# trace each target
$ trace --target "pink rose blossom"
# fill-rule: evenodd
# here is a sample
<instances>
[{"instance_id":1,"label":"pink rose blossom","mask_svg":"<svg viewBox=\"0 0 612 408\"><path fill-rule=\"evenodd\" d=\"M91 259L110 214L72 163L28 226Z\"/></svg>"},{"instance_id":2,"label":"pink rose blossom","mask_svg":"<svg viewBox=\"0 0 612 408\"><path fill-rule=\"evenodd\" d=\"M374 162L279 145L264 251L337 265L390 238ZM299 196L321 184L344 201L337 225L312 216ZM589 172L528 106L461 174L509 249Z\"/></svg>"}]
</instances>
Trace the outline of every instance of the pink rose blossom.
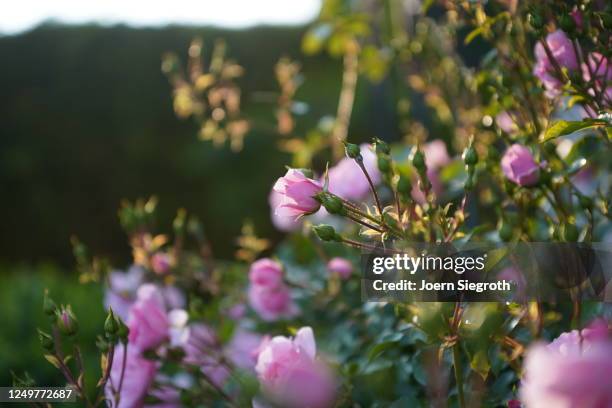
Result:
<instances>
[{"instance_id":1,"label":"pink rose blossom","mask_svg":"<svg viewBox=\"0 0 612 408\"><path fill-rule=\"evenodd\" d=\"M527 408L570 407L591 408L612 407L612 342L608 335L607 324L596 323L593 327L584 330L580 333L576 330L563 334L548 345L536 344L531 347L526 355L524 377L520 392L521 399Z\"/></svg>"},{"instance_id":2,"label":"pink rose blossom","mask_svg":"<svg viewBox=\"0 0 612 408\"><path fill-rule=\"evenodd\" d=\"M528 186L536 184L539 179L539 174L540 168L537 164L528 148L519 144L514 144L507 149L501 160L501 167L504 174L510 181L522 186Z\"/></svg>"},{"instance_id":3,"label":"pink rose blossom","mask_svg":"<svg viewBox=\"0 0 612 408\"><path fill-rule=\"evenodd\" d=\"M249 275L249 280L251 284L274 288L275 288L282 284L283 278L283 272L282 267L279 263L267 258L262 258L251 264Z\"/></svg>"},{"instance_id":4,"label":"pink rose blossom","mask_svg":"<svg viewBox=\"0 0 612 408\"><path fill-rule=\"evenodd\" d=\"M283 195L272 188L269 195L268 200L270 208L270 214L272 223L276 229L280 231L287 232L291 232L296 230L300 228L302 224L302 220L296 220L294 216L279 215L276 210L278 206L282 204L283 199Z\"/></svg>"},{"instance_id":5,"label":"pink rose blossom","mask_svg":"<svg viewBox=\"0 0 612 408\"><path fill-rule=\"evenodd\" d=\"M320 182L306 177L301 171L294 169L289 169L285 175L277 180L273 188L273 190L280 194L282 199L275 212L278 216L285 217L292 217L296 219L300 216L310 214L316 212L320 207L320 203L313 197L322 191L322 186Z\"/></svg>"},{"instance_id":6,"label":"pink rose blossom","mask_svg":"<svg viewBox=\"0 0 612 408\"><path fill-rule=\"evenodd\" d=\"M268 398L284 407L293 408L323 408L333 406L336 390L335 381L326 366L316 359L316 345L312 329L308 327L302 327L297 333L294 339L281 336L275 337L263 344L257 360L255 369L265 394Z\"/></svg>"},{"instance_id":7,"label":"pink rose blossom","mask_svg":"<svg viewBox=\"0 0 612 408\"><path fill-rule=\"evenodd\" d=\"M250 285L248 292L249 303L262 319L266 321L273 321L294 316L299 312L293 300L289 289L286 285L282 284L277 287L273 288L257 285Z\"/></svg>"},{"instance_id":8,"label":"pink rose blossom","mask_svg":"<svg viewBox=\"0 0 612 408\"><path fill-rule=\"evenodd\" d=\"M353 269L352 263L346 259L339 257L334 257L329 261L327 265L327 269L332 273L336 274L343 279L347 279L351 276Z\"/></svg>"},{"instance_id":9,"label":"pink rose blossom","mask_svg":"<svg viewBox=\"0 0 612 408\"><path fill-rule=\"evenodd\" d=\"M121 390L119 404L113 408L133 408L142 407L144 399L157 371L156 363L141 356L140 351L134 348L129 345L127 349L126 363ZM125 349L123 345L118 344L115 349L113 361L111 369L110 378L112 380L107 383L105 390L106 398L110 401L114 401L114 397L110 386L111 382L115 387L119 386L121 377L122 365Z\"/></svg>"},{"instance_id":10,"label":"pink rose blossom","mask_svg":"<svg viewBox=\"0 0 612 408\"><path fill-rule=\"evenodd\" d=\"M546 90L546 94L549 98L553 98L559 95L562 85L561 81L557 78L553 62L549 59L545 49L541 42L538 42L535 47L535 51L536 63L533 70L533 74L542 82ZM571 41L561 29L547 35L546 42L550 50L552 55L560 66L566 68L570 71L578 70L578 64L575 52Z\"/></svg>"},{"instance_id":11,"label":"pink rose blossom","mask_svg":"<svg viewBox=\"0 0 612 408\"><path fill-rule=\"evenodd\" d=\"M249 302L251 306L259 315L264 320L271 321L293 316L297 313L297 308L293 302L289 288L283 282L283 273L282 266L278 263L268 258L264 258L257 261L252 264L249 272L249 278L250 284L248 292Z\"/></svg>"},{"instance_id":12,"label":"pink rose blossom","mask_svg":"<svg viewBox=\"0 0 612 408\"><path fill-rule=\"evenodd\" d=\"M336 165L330 168L328 173L329 181L329 191L347 200L360 200L367 196L370 191L370 187L366 177L358 164L351 158L345 157L339 161ZM367 144L362 144L360 147L364 165L375 186L381 182L381 175L378 169L376 155Z\"/></svg>"},{"instance_id":13,"label":"pink rose blossom","mask_svg":"<svg viewBox=\"0 0 612 408\"><path fill-rule=\"evenodd\" d=\"M130 309L128 321L130 346L142 351L159 346L168 336L169 323L167 317L162 295L157 287L152 284L145 284L140 287L137 294L137 300Z\"/></svg>"}]
</instances>

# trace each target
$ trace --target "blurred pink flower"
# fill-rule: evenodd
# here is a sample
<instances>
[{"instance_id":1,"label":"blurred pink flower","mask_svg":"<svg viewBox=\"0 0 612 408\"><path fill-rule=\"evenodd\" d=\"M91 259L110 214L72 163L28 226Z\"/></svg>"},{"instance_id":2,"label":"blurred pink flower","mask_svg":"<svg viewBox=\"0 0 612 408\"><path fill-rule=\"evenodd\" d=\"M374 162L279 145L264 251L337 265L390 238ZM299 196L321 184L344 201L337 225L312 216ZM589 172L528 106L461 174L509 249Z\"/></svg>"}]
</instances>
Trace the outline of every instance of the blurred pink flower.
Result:
<instances>
[{"instance_id":1,"label":"blurred pink flower","mask_svg":"<svg viewBox=\"0 0 612 408\"><path fill-rule=\"evenodd\" d=\"M138 266L132 265L127 272L117 271L113 271L109 274L108 281L109 285L105 293L105 297L104 301L106 309L112 307L113 311L123 320L127 322L129 310L135 300L138 287L143 283L144 275L144 269Z\"/></svg>"},{"instance_id":2,"label":"blurred pink flower","mask_svg":"<svg viewBox=\"0 0 612 408\"><path fill-rule=\"evenodd\" d=\"M186 311L182 310L174 310L169 313L170 331L170 342L173 347L181 347L185 354L183 361L186 364L198 367L215 385L222 386L225 382L230 374L227 368L220 361L222 356L220 343L214 330L210 327L202 323L192 323L188 324L188 315Z\"/></svg>"},{"instance_id":3,"label":"blurred pink flower","mask_svg":"<svg viewBox=\"0 0 612 408\"><path fill-rule=\"evenodd\" d=\"M277 181L272 189L281 195L281 202L276 208L275 212L278 216L285 217L292 217L296 219L300 216L316 212L320 207L320 203L313 197L322 191L322 186L319 181L314 180L307 177L300 171L295 169L289 169L285 175L277 180Z\"/></svg>"},{"instance_id":4,"label":"blurred pink flower","mask_svg":"<svg viewBox=\"0 0 612 408\"><path fill-rule=\"evenodd\" d=\"M262 342L262 336L258 334L242 328L237 328L225 349L225 354L234 365L242 369L253 371L257 360L257 355L256 350Z\"/></svg>"},{"instance_id":5,"label":"blurred pink flower","mask_svg":"<svg viewBox=\"0 0 612 408\"><path fill-rule=\"evenodd\" d=\"M132 265L127 272L117 271L112 271L109 275L108 286L105 292L104 302L106 309L112 307L114 312L123 320L127 322L129 315L129 311L136 299L136 294L140 286L144 284L145 270L141 267L137 265ZM185 296L179 289L174 286L158 286L163 298L167 309L181 308L185 306Z\"/></svg>"},{"instance_id":6,"label":"blurred pink flower","mask_svg":"<svg viewBox=\"0 0 612 408\"><path fill-rule=\"evenodd\" d=\"M294 316L298 313L298 309L291 296L290 290L286 285L282 284L274 288L251 284L248 291L249 302L251 306L264 321L273 321L285 318L289 318Z\"/></svg>"},{"instance_id":7,"label":"blurred pink flower","mask_svg":"<svg viewBox=\"0 0 612 408\"><path fill-rule=\"evenodd\" d=\"M576 7L569 13L575 23L577 28L580 30L583 28L583 16L580 10Z\"/></svg>"},{"instance_id":8,"label":"blurred pink flower","mask_svg":"<svg viewBox=\"0 0 612 408\"><path fill-rule=\"evenodd\" d=\"M514 144L507 149L501 160L501 167L504 174L508 179L516 184L523 186L528 186L538 183L540 168L537 164L528 148L519 144Z\"/></svg>"},{"instance_id":9,"label":"blurred pink flower","mask_svg":"<svg viewBox=\"0 0 612 408\"><path fill-rule=\"evenodd\" d=\"M559 95L562 85L561 81L557 78L553 62L549 59L545 49L541 42L537 42L534 52L536 59L536 63L533 69L533 73L543 84L546 90L546 94L549 98L553 98ZM546 42L550 50L552 55L561 67L565 67L570 71L578 70L578 62L571 41L561 29L547 35Z\"/></svg>"},{"instance_id":10,"label":"blurred pink flower","mask_svg":"<svg viewBox=\"0 0 612 408\"><path fill-rule=\"evenodd\" d=\"M172 263L172 259L170 255L166 253L162 252L157 252L152 255L150 263L151 263L151 269L157 274L161 275L167 273L170 269Z\"/></svg>"},{"instance_id":11,"label":"blurred pink flower","mask_svg":"<svg viewBox=\"0 0 612 408\"><path fill-rule=\"evenodd\" d=\"M336 388L334 379L327 367L316 359L316 345L313 332L309 326L299 329L294 339L281 336L274 337L262 345L255 369L265 394L273 401L284 407L293 408L321 408L333 406L335 398Z\"/></svg>"},{"instance_id":12,"label":"blurred pink flower","mask_svg":"<svg viewBox=\"0 0 612 408\"><path fill-rule=\"evenodd\" d=\"M572 407L589 408L612 407L612 342L609 337L609 332L606 323L597 322L592 326L579 332L576 330L563 334L548 345L536 344L530 347L526 356L524 378L520 392L521 399L527 408Z\"/></svg>"},{"instance_id":13,"label":"blurred pink flower","mask_svg":"<svg viewBox=\"0 0 612 408\"><path fill-rule=\"evenodd\" d=\"M598 92L604 92L607 98L612 99L612 87L607 86L612 80L612 68L609 68L610 62L608 58L597 52L588 53L587 59L587 63L583 63L581 67L583 78L586 82L593 81L592 85L589 89L589 94L594 95Z\"/></svg>"},{"instance_id":14,"label":"blurred pink flower","mask_svg":"<svg viewBox=\"0 0 612 408\"><path fill-rule=\"evenodd\" d=\"M136 301L130 310L127 324L129 328L129 342L130 346L142 351L159 346L162 342L168 338L169 324L162 295L157 287L152 284L145 284L139 288Z\"/></svg>"},{"instance_id":15,"label":"blurred pink flower","mask_svg":"<svg viewBox=\"0 0 612 408\"><path fill-rule=\"evenodd\" d=\"M496 124L500 129L506 133L510 134L514 133L518 131L518 127L511 115L508 111L503 111L496 115L495 120Z\"/></svg>"},{"instance_id":16,"label":"blurred pink flower","mask_svg":"<svg viewBox=\"0 0 612 408\"><path fill-rule=\"evenodd\" d=\"M283 281L283 271L282 267L279 263L268 258L262 258L252 263L249 272L249 280L251 284L256 285L274 288L279 286Z\"/></svg>"},{"instance_id":17,"label":"blurred pink flower","mask_svg":"<svg viewBox=\"0 0 612 408\"><path fill-rule=\"evenodd\" d=\"M347 279L351 276L353 269L352 263L348 260L344 258L338 257L334 257L329 261L327 265L327 269L332 273L336 274L343 279Z\"/></svg>"},{"instance_id":18,"label":"blurred pink flower","mask_svg":"<svg viewBox=\"0 0 612 408\"><path fill-rule=\"evenodd\" d=\"M445 143L441 140L437 139L423 145L423 151L427 168L427 176L432 186L432 189L436 196L439 196L443 191L443 185L439 177L439 171L451 161ZM424 193L419 187L417 182L414 181L411 195L414 200L419 203L424 203L426 200Z\"/></svg>"},{"instance_id":19,"label":"blurred pink flower","mask_svg":"<svg viewBox=\"0 0 612 408\"><path fill-rule=\"evenodd\" d=\"M126 364L120 396L119 404L112 408L133 408L142 407L144 399L157 371L156 363L141 356L140 351L129 345L127 349ZM114 401L114 397L111 388L111 380L114 387L118 388L120 383L123 358L125 351L124 345L118 344L115 350L110 376L110 380L107 384L105 390L106 398L110 401Z\"/></svg>"},{"instance_id":20,"label":"blurred pink flower","mask_svg":"<svg viewBox=\"0 0 612 408\"><path fill-rule=\"evenodd\" d=\"M251 266L249 273L249 278L250 284L248 292L250 306L265 320L270 321L293 316L297 313L297 308L293 302L289 288L283 282L283 273L282 266L278 263L268 258L264 258L254 262Z\"/></svg>"},{"instance_id":21,"label":"blurred pink flower","mask_svg":"<svg viewBox=\"0 0 612 408\"><path fill-rule=\"evenodd\" d=\"M330 168L328 173L329 181L329 191L347 200L360 200L366 197L370 191L370 187L366 177L358 164L351 158L345 157L339 161L336 165ZM363 144L359 146L363 159L363 163L375 186L381 182L381 175L378 169L376 154L373 152L368 144Z\"/></svg>"},{"instance_id":22,"label":"blurred pink flower","mask_svg":"<svg viewBox=\"0 0 612 408\"><path fill-rule=\"evenodd\" d=\"M163 384L155 387L155 388L150 390L149 394L158 401L154 403L147 403L143 408L181 408L182 406L180 399L180 391L176 388L172 386L167 384Z\"/></svg>"}]
</instances>

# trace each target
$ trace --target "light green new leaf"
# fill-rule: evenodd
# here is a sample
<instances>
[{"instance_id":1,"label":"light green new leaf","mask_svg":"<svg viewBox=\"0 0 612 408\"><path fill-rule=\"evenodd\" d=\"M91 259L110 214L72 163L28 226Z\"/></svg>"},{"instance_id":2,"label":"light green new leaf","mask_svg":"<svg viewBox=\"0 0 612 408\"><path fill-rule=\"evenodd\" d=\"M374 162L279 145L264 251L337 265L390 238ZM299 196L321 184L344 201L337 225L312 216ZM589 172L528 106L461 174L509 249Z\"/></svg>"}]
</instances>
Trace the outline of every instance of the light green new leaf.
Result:
<instances>
[{"instance_id":1,"label":"light green new leaf","mask_svg":"<svg viewBox=\"0 0 612 408\"><path fill-rule=\"evenodd\" d=\"M607 124L605 121L590 119L586 119L581 121L570 121L560 120L555 122L550 126L546 130L540 139L540 142L546 142L561 136L570 134L580 130L586 129L588 128L605 126Z\"/></svg>"}]
</instances>

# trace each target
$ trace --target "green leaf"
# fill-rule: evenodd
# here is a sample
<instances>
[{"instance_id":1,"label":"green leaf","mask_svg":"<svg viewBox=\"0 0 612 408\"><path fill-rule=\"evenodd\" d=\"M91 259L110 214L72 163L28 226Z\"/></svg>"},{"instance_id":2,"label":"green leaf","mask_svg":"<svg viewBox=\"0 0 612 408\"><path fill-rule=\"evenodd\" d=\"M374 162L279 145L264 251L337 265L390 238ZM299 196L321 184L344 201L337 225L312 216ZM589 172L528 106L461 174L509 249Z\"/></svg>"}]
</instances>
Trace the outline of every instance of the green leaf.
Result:
<instances>
[{"instance_id":1,"label":"green leaf","mask_svg":"<svg viewBox=\"0 0 612 408\"><path fill-rule=\"evenodd\" d=\"M570 121L560 120L554 123L548 127L540 139L540 142L546 142L561 136L570 134L580 130L595 127L605 126L607 123L603 121L591 119L586 119L582 121Z\"/></svg>"},{"instance_id":2,"label":"green leaf","mask_svg":"<svg viewBox=\"0 0 612 408\"><path fill-rule=\"evenodd\" d=\"M487 354L486 349L481 349L475 353L471 359L470 364L471 368L481 376L486 381L490 368L490 363Z\"/></svg>"},{"instance_id":3,"label":"green leaf","mask_svg":"<svg viewBox=\"0 0 612 408\"><path fill-rule=\"evenodd\" d=\"M44 357L47 361L57 368L59 369L61 367L60 360L56 357L53 355L49 354L45 354Z\"/></svg>"},{"instance_id":4,"label":"green leaf","mask_svg":"<svg viewBox=\"0 0 612 408\"><path fill-rule=\"evenodd\" d=\"M398 341L387 341L375 345L370 351L368 354L368 362L370 362L387 350L390 349L398 343Z\"/></svg>"}]
</instances>

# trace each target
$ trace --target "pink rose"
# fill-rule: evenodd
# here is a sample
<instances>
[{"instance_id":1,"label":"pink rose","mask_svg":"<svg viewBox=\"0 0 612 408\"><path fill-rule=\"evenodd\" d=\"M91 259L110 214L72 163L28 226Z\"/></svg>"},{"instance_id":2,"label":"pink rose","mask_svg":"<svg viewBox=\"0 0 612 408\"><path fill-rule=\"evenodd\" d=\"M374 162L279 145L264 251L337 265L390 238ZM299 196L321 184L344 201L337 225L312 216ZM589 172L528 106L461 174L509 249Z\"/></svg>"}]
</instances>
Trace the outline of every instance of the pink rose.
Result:
<instances>
[{"instance_id":1,"label":"pink rose","mask_svg":"<svg viewBox=\"0 0 612 408\"><path fill-rule=\"evenodd\" d=\"M591 408L608 407L612 406L612 342L609 337L607 327L596 327L583 330L580 334L577 330L563 334L548 345L540 344L533 345L528 351L524 365L524 378L520 391L521 399L527 408L570 407Z\"/></svg>"},{"instance_id":2,"label":"pink rose","mask_svg":"<svg viewBox=\"0 0 612 408\"><path fill-rule=\"evenodd\" d=\"M273 401L285 407L323 408L333 406L335 398L336 389L335 382L327 367L316 359L316 345L312 329L308 327L302 327L297 333L294 339L281 336L275 337L263 344L260 351L255 369L265 394Z\"/></svg>"},{"instance_id":3,"label":"pink rose","mask_svg":"<svg viewBox=\"0 0 612 408\"><path fill-rule=\"evenodd\" d=\"M248 293L250 305L260 316L263 320L271 321L293 316L297 313L297 308L293 302L289 288L283 282L283 273L282 266L278 263L268 258L264 258L257 261L252 264L249 272L249 278L250 284Z\"/></svg>"},{"instance_id":4,"label":"pink rose","mask_svg":"<svg viewBox=\"0 0 612 408\"><path fill-rule=\"evenodd\" d=\"M528 148L519 144L514 144L507 149L501 160L501 167L504 174L510 181L522 186L528 186L536 184L539 179L539 174L540 168L537 164Z\"/></svg>"},{"instance_id":5,"label":"pink rose","mask_svg":"<svg viewBox=\"0 0 612 408\"><path fill-rule=\"evenodd\" d=\"M268 200L271 211L271 219L272 223L279 231L288 232L294 231L300 228L302 224L301 220L296 220L294 216L279 215L276 211L277 207L282 203L283 199L283 195L273 189L272 189L269 195Z\"/></svg>"},{"instance_id":6,"label":"pink rose","mask_svg":"<svg viewBox=\"0 0 612 408\"><path fill-rule=\"evenodd\" d=\"M533 70L533 74L542 82L546 90L546 94L549 98L553 98L559 95L562 85L559 79L557 78L553 62L549 59L545 49L541 42L538 42L535 47L536 63ZM547 35L546 42L550 50L552 55L561 67L564 67L571 71L578 70L578 64L575 52L571 41L561 29Z\"/></svg>"},{"instance_id":7,"label":"pink rose","mask_svg":"<svg viewBox=\"0 0 612 408\"><path fill-rule=\"evenodd\" d=\"M327 269L332 273L336 274L343 279L347 279L351 276L353 268L352 263L346 259L339 257L334 257L329 261L327 265Z\"/></svg>"},{"instance_id":8,"label":"pink rose","mask_svg":"<svg viewBox=\"0 0 612 408\"><path fill-rule=\"evenodd\" d=\"M162 295L157 287L152 284L145 284L140 287L137 294L137 300L130 309L128 321L130 346L142 351L159 346L168 336L169 323L167 317Z\"/></svg>"},{"instance_id":9,"label":"pink rose","mask_svg":"<svg viewBox=\"0 0 612 408\"><path fill-rule=\"evenodd\" d=\"M351 158L345 157L339 161L336 165L330 168L328 173L329 181L329 191L347 200L360 200L367 196L370 191L370 187L366 177L358 164ZM381 182L381 175L378 169L376 154L373 152L368 144L362 144L360 147L364 165L375 186Z\"/></svg>"},{"instance_id":10,"label":"pink rose","mask_svg":"<svg viewBox=\"0 0 612 408\"><path fill-rule=\"evenodd\" d=\"M427 177L431 183L433 192L438 196L443 193L443 185L440 180L439 173L440 169L447 165L451 160L448 154L445 143L441 140L437 139L423 145L423 151L427 168ZM411 195L414 200L419 203L423 203L426 201L424 193L419 187L417 182L414 181Z\"/></svg>"},{"instance_id":11,"label":"pink rose","mask_svg":"<svg viewBox=\"0 0 612 408\"><path fill-rule=\"evenodd\" d=\"M142 407L144 399L157 371L156 363L141 356L140 351L128 345L127 351L125 371L121 388L119 404L113 408L129 408ZM122 365L125 349L123 345L117 344L115 351L110 376L110 380L107 384L105 390L106 398L110 401L114 401L114 396L111 389L111 380L117 392L121 377Z\"/></svg>"},{"instance_id":12,"label":"pink rose","mask_svg":"<svg viewBox=\"0 0 612 408\"><path fill-rule=\"evenodd\" d=\"M263 258L252 263L249 273L249 280L251 284L274 288L275 288L282 284L283 278L283 272L282 267L279 263L267 258Z\"/></svg>"},{"instance_id":13,"label":"pink rose","mask_svg":"<svg viewBox=\"0 0 612 408\"><path fill-rule=\"evenodd\" d=\"M296 219L300 216L310 214L315 212L320 208L320 204L314 197L323 190L320 182L306 177L301 171L294 169L289 169L285 175L277 180L273 188L273 190L280 194L282 199L275 212L278 216L285 217L292 217Z\"/></svg>"},{"instance_id":14,"label":"pink rose","mask_svg":"<svg viewBox=\"0 0 612 408\"><path fill-rule=\"evenodd\" d=\"M152 255L150 263L151 263L151 269L157 274L161 275L167 273L170 269L172 263L171 261L171 257L169 254L162 252L157 252Z\"/></svg>"},{"instance_id":15,"label":"pink rose","mask_svg":"<svg viewBox=\"0 0 612 408\"><path fill-rule=\"evenodd\" d=\"M273 288L259 285L251 284L248 291L249 302L251 306L264 321L273 321L294 316L298 313L297 307L293 301L289 288L283 284Z\"/></svg>"}]
</instances>

